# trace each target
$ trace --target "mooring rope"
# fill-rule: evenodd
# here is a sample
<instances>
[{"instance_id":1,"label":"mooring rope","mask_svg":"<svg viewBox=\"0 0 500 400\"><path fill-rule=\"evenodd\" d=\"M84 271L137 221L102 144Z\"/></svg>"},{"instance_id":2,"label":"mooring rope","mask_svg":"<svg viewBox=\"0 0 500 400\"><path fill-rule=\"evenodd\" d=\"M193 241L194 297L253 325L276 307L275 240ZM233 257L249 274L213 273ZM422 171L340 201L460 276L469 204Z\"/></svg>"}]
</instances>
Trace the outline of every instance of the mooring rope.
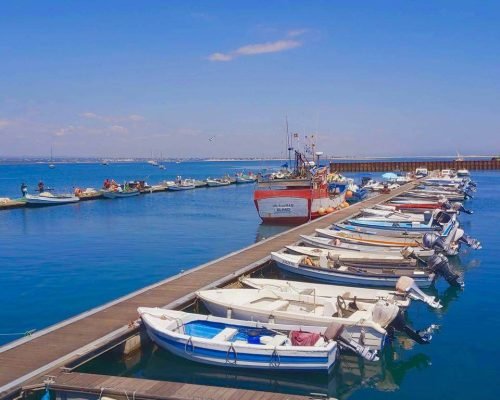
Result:
<instances>
[{"instance_id":1,"label":"mooring rope","mask_svg":"<svg viewBox=\"0 0 500 400\"><path fill-rule=\"evenodd\" d=\"M4 333L0 333L0 336L25 336L27 337L32 335L36 330L37 329L33 329L23 332Z\"/></svg>"}]
</instances>

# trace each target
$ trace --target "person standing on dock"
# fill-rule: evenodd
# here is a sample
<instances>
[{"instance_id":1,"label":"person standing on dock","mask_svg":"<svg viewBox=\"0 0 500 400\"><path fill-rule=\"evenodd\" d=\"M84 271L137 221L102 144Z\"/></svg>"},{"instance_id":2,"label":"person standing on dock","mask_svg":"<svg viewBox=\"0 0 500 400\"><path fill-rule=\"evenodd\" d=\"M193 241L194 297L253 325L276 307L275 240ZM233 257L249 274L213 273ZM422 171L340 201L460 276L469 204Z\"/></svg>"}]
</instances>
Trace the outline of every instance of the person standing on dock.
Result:
<instances>
[{"instance_id":1,"label":"person standing on dock","mask_svg":"<svg viewBox=\"0 0 500 400\"><path fill-rule=\"evenodd\" d=\"M40 181L38 184L38 189L39 193L45 192L44 191L44 185L43 181Z\"/></svg>"},{"instance_id":2,"label":"person standing on dock","mask_svg":"<svg viewBox=\"0 0 500 400\"><path fill-rule=\"evenodd\" d=\"M28 188L26 184L25 183L24 181L21 186L22 197L25 197L28 192Z\"/></svg>"}]
</instances>

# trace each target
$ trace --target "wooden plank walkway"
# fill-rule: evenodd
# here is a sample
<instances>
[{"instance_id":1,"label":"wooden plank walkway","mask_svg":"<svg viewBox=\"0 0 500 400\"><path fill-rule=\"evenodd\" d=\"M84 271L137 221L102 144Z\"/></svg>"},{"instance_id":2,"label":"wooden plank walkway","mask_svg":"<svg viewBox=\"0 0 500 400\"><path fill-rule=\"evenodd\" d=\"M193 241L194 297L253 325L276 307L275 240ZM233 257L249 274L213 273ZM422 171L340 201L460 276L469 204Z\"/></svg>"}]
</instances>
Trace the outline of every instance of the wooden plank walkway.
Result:
<instances>
[{"instance_id":1,"label":"wooden plank walkway","mask_svg":"<svg viewBox=\"0 0 500 400\"><path fill-rule=\"evenodd\" d=\"M137 319L137 307L142 306L151 307L167 305L172 308L179 306L184 298L203 288L212 287L224 281L228 281L250 269L248 266L260 264L269 257L270 252L278 250L289 244L296 242L301 234L313 234L316 228L322 228L345 219L357 213L362 208L369 207L385 201L414 187L415 183L409 183L387 194L382 194L297 227L236 252L150 286L64 322L39 332L28 338L24 338L0 348L0 400L3 392L10 391L27 383L40 382L40 377L47 374L54 375L58 373L58 368L103 344L113 337L126 332L129 322Z\"/></svg>"},{"instance_id":2,"label":"wooden plank walkway","mask_svg":"<svg viewBox=\"0 0 500 400\"><path fill-rule=\"evenodd\" d=\"M180 400L191 400L195 399L202 400L298 400L312 399L311 397L253 390L190 384L179 382L158 381L145 379L117 377L82 373L72 373L58 376L55 384L51 385L52 389L61 391L80 392L85 388L84 392L99 395L114 397L122 397L126 398L167 400L171 399Z\"/></svg>"}]
</instances>

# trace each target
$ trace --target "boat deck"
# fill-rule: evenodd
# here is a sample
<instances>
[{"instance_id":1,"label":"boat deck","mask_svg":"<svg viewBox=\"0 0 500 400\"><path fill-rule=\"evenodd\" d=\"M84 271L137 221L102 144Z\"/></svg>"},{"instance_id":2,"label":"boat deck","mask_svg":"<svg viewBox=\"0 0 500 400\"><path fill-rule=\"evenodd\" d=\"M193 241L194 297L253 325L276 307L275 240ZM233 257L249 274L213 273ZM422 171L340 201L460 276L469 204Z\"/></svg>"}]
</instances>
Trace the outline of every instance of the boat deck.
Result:
<instances>
[{"instance_id":1,"label":"boat deck","mask_svg":"<svg viewBox=\"0 0 500 400\"><path fill-rule=\"evenodd\" d=\"M84 374L65 374L61 368L85 354L95 351L120 337L136 333L137 329L132 322L137 319L137 306L177 308L194 298L195 291L221 285L257 268L269 259L270 253L299 240L301 234L312 235L316 228L323 228L352 216L359 212L361 208L366 208L385 201L414 187L415 182L400 187L389 194L381 194L346 208L299 226L228 255L162 281L97 308L91 310L27 337L8 344L0 348L0 400L26 385L39 384L45 375L56 375L56 383L69 379L69 375L77 377L73 383L83 392L89 388ZM217 388L217 398L259 399L260 397L242 393L249 391ZM162 398L180 398L173 395L184 384L157 382L158 387L164 387ZM277 399L286 398L293 399L301 397L276 394L272 398ZM148 382L141 379L135 388L146 387ZM91 384L104 386L104 382L97 381ZM227 392L229 397L222 397L221 392ZM125 380L125 378L106 378L111 379ZM201 391L214 390L207 387ZM81 384L76 384L81 378Z\"/></svg>"}]
</instances>

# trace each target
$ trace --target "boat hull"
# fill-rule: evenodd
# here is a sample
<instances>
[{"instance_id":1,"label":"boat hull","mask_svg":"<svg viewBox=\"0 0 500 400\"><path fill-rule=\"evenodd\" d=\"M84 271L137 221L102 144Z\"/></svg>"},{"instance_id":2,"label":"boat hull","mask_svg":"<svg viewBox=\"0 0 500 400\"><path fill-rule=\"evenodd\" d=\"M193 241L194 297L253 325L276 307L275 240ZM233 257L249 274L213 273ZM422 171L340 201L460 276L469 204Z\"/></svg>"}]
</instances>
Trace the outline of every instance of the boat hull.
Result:
<instances>
[{"instance_id":1,"label":"boat hull","mask_svg":"<svg viewBox=\"0 0 500 400\"><path fill-rule=\"evenodd\" d=\"M137 190L136 191L124 192L106 192L108 191L103 192L103 197L110 199L123 198L125 198L137 196L141 193Z\"/></svg>"},{"instance_id":2,"label":"boat hull","mask_svg":"<svg viewBox=\"0 0 500 400\"><path fill-rule=\"evenodd\" d=\"M80 199L75 196L71 196L63 198L59 198L55 197L53 198L49 197L43 198L45 197L38 196L26 195L24 199L26 202L26 206L31 207L40 207L60 205L70 204L77 203Z\"/></svg>"},{"instance_id":3,"label":"boat hull","mask_svg":"<svg viewBox=\"0 0 500 400\"><path fill-rule=\"evenodd\" d=\"M318 268L309 268L302 266L298 266L287 263L282 260L280 261L275 259L276 265L282 270L294 275L308 278L321 283L327 283L332 284L352 286L375 287L394 288L400 276L388 277L383 278L358 276L338 273L330 270L322 270ZM431 286L433 282L433 276L431 279L427 276L421 277L417 275L411 277L420 288L427 288Z\"/></svg>"},{"instance_id":4,"label":"boat hull","mask_svg":"<svg viewBox=\"0 0 500 400\"><path fill-rule=\"evenodd\" d=\"M325 214L327 209L337 209L345 200L345 191L334 195L329 195L326 190L315 190L308 188L304 189L290 189L276 190L270 189L256 190L254 193L254 202L260 217L265 223L303 223L321 216Z\"/></svg>"}]
</instances>

